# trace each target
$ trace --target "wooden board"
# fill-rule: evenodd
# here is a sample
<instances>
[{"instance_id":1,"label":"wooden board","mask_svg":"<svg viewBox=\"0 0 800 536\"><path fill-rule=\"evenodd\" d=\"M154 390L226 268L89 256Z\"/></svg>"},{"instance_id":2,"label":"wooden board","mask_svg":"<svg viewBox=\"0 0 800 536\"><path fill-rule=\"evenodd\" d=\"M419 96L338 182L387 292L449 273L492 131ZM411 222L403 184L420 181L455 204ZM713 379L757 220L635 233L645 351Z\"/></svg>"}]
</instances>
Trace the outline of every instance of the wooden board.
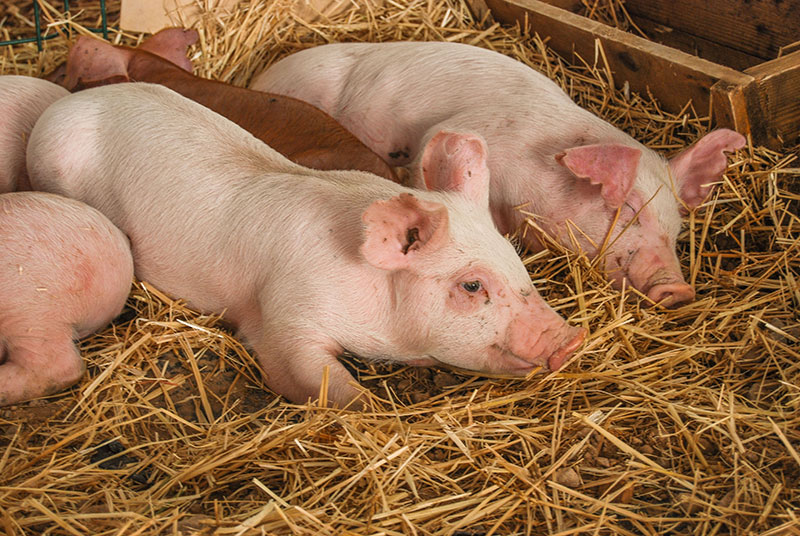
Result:
<instances>
[{"instance_id":1,"label":"wooden board","mask_svg":"<svg viewBox=\"0 0 800 536\"><path fill-rule=\"evenodd\" d=\"M714 125L732 128L743 134L751 136L754 144L775 148L800 142L800 51L792 52L774 60L763 62L740 71L625 32L552 5L554 2L575 10L575 0L485 0L496 20L509 24L524 24L544 38L555 51L570 60L575 53L591 64L595 59L596 44L601 43L617 88L627 81L632 90L642 93L651 92L668 112L680 112L690 100L699 114L710 113ZM788 5L795 5L799 0L780 0ZM791 42L783 47L793 50Z\"/></svg>"},{"instance_id":2,"label":"wooden board","mask_svg":"<svg viewBox=\"0 0 800 536\"><path fill-rule=\"evenodd\" d=\"M121 0L120 27L125 31L154 33L163 28L173 26L193 27L200 14L197 0ZM311 22L317 19L320 14L331 15L351 6L350 0L295 0L294 14L306 21ZM236 9L239 0L204 0L209 9L215 6L222 6L229 9ZM384 0L369 0L373 5Z\"/></svg>"},{"instance_id":3,"label":"wooden board","mask_svg":"<svg viewBox=\"0 0 800 536\"><path fill-rule=\"evenodd\" d=\"M529 27L544 37L550 37L548 43L555 51L569 59L574 53L591 63L595 56L595 42L599 41L603 46L613 72L615 84L619 87L627 80L632 90L645 94L649 91L661 102L665 109L676 112L684 108L687 102L691 101L699 113L706 114L710 108L710 86L721 80L733 85L745 85L752 81L752 77L730 68L722 66L608 26L538 0L487 0L487 4L498 21L510 24L528 22Z\"/></svg>"},{"instance_id":4,"label":"wooden board","mask_svg":"<svg viewBox=\"0 0 800 536\"><path fill-rule=\"evenodd\" d=\"M127 31L154 33L166 27L175 26L192 27L201 13L194 0L122 0L120 15L120 28ZM237 0L207 0L210 4L232 8L236 6Z\"/></svg>"},{"instance_id":5,"label":"wooden board","mask_svg":"<svg viewBox=\"0 0 800 536\"><path fill-rule=\"evenodd\" d=\"M669 27L678 32L691 35L767 61L776 58L781 47L797 40L800 32L800 0L625 0L625 8L636 22L639 16Z\"/></svg>"},{"instance_id":6,"label":"wooden board","mask_svg":"<svg viewBox=\"0 0 800 536\"><path fill-rule=\"evenodd\" d=\"M768 140L768 145L773 146L785 145L790 146L800 143L800 50L746 70L745 73L755 79L751 86L751 90L758 103L760 124L750 126L760 130L758 137Z\"/></svg>"},{"instance_id":7,"label":"wooden board","mask_svg":"<svg viewBox=\"0 0 800 536\"><path fill-rule=\"evenodd\" d=\"M738 24L722 17L717 17L727 30L715 31L703 22L696 24L685 23L682 18L675 17L671 1L667 1L668 9L655 9L655 4L661 5L666 0L626 0L624 6L636 25L650 40L737 70L742 70L776 57L777 53L770 56L759 56L747 51L747 47L740 44L726 45L726 41L715 36L720 33L729 35L730 29ZM542 0L549 4L579 14L583 14L588 10L581 0ZM680 0L693 4L698 4L699 8L687 10L693 17L698 10L707 9L707 4L689 0ZM746 20L752 27L763 28L750 19ZM785 41L786 36L782 35L779 42ZM799 4L800 0L790 0Z\"/></svg>"},{"instance_id":8,"label":"wooden board","mask_svg":"<svg viewBox=\"0 0 800 536\"><path fill-rule=\"evenodd\" d=\"M765 59L715 42L708 39L679 30L642 16L638 16L634 19L637 26L644 32L648 39L664 45L740 71L764 62Z\"/></svg>"}]
</instances>

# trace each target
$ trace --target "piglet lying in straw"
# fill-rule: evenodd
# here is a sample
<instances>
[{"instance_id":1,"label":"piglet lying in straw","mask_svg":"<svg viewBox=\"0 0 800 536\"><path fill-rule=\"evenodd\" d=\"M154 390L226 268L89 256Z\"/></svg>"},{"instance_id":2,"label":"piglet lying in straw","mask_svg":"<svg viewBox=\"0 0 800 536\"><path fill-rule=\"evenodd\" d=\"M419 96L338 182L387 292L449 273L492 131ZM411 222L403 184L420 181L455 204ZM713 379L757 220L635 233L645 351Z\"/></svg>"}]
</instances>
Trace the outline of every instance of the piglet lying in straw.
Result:
<instances>
[{"instance_id":1,"label":"piglet lying in straw","mask_svg":"<svg viewBox=\"0 0 800 536\"><path fill-rule=\"evenodd\" d=\"M375 44L331 44L302 51L285 58L254 79L251 88L300 98L325 110L393 165L412 165L413 185L435 189L447 189L435 173L425 172L425 145L442 129L481 133L488 145L491 176L490 207L500 232L514 232L527 217L516 208L523 205L540 227L567 247L578 247L592 256L604 255L606 272L617 288L625 280L653 301L669 307L694 299L695 290L683 280L675 250L682 210L698 207L727 168L725 153L743 147L745 140L740 134L727 129L716 130L668 161L613 126L576 105L556 84L523 64L501 54L468 45L440 42L404 42ZM525 234L526 244L536 251L544 246L534 232Z\"/></svg>"},{"instance_id":2,"label":"piglet lying in straw","mask_svg":"<svg viewBox=\"0 0 800 536\"><path fill-rule=\"evenodd\" d=\"M42 192L19 192L0 195L0 336L0 405L6 405L53 393L72 385L82 377L84 365L74 340L90 334L106 325L121 311L129 292L133 273L131 254L127 238L97 210L77 201Z\"/></svg>"},{"instance_id":3,"label":"piglet lying in straw","mask_svg":"<svg viewBox=\"0 0 800 536\"><path fill-rule=\"evenodd\" d=\"M49 76L71 91L102 85L132 81L155 83L163 85L211 109L233 121L291 160L304 166L319 170L354 169L371 172L391 180L397 180L394 172L389 165L325 112L302 101L279 95L270 95L191 75L192 66L186 55L186 48L197 41L197 33L193 30L170 28L159 32L145 41L137 49L113 45L91 37L81 36L70 51L66 65Z\"/></svg>"},{"instance_id":4,"label":"piglet lying in straw","mask_svg":"<svg viewBox=\"0 0 800 536\"><path fill-rule=\"evenodd\" d=\"M26 76L6 75L0 77L0 194L13 191L30 189L28 182L25 160L25 152L29 134L41 113L54 101L68 94L66 90L48 81Z\"/></svg>"},{"instance_id":5,"label":"piglet lying in straw","mask_svg":"<svg viewBox=\"0 0 800 536\"><path fill-rule=\"evenodd\" d=\"M298 403L318 395L325 367L329 368L328 400L347 405L358 393L352 377L336 358L344 349L369 359L424 365L440 362L470 369L524 375L538 368L557 370L583 341L585 330L570 326L543 301L511 244L496 231L488 212L488 178L485 143L476 136L442 132L429 143L424 157L446 187L444 192L417 191L358 171L314 171L293 163L219 115L157 84L123 84L86 90L60 100L43 115L31 135L28 161L33 187L75 197L101 210L130 236L138 277L204 311L222 312L254 350L272 389Z\"/></svg>"}]
</instances>

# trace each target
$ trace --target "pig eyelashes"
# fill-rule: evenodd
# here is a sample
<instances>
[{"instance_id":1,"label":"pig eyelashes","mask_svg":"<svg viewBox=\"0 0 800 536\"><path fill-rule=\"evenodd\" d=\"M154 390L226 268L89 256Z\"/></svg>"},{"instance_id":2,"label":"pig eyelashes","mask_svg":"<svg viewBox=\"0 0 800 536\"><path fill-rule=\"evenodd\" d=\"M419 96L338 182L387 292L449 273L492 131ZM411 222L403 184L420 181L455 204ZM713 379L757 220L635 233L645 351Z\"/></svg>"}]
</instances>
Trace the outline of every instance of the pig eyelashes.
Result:
<instances>
[{"instance_id":1,"label":"pig eyelashes","mask_svg":"<svg viewBox=\"0 0 800 536\"><path fill-rule=\"evenodd\" d=\"M486 286L480 278L474 275L469 276L469 277L462 279L457 284L459 292L462 298L472 301L473 300L483 300L482 303L486 304L490 303L490 297Z\"/></svg>"},{"instance_id":2,"label":"pig eyelashes","mask_svg":"<svg viewBox=\"0 0 800 536\"><path fill-rule=\"evenodd\" d=\"M463 279L456 283L449 294L448 305L451 308L463 314L473 314L478 312L482 307L491 303L490 297L484 283L473 275Z\"/></svg>"},{"instance_id":3,"label":"pig eyelashes","mask_svg":"<svg viewBox=\"0 0 800 536\"><path fill-rule=\"evenodd\" d=\"M478 280L474 280L476 281L471 281L463 282L459 285L466 291L470 293L475 293L482 289L482 283Z\"/></svg>"}]
</instances>

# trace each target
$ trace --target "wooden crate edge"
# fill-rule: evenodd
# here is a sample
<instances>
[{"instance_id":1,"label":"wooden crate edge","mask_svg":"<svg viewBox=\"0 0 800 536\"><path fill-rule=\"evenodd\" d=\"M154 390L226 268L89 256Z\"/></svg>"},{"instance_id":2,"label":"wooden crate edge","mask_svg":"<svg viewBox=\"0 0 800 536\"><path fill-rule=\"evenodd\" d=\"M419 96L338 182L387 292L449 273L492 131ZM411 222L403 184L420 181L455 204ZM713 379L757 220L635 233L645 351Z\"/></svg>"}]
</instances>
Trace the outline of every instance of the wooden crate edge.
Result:
<instances>
[{"instance_id":1,"label":"wooden crate edge","mask_svg":"<svg viewBox=\"0 0 800 536\"><path fill-rule=\"evenodd\" d=\"M719 124L736 129L746 135L751 133L746 106L752 105L752 100L744 97L754 80L753 76L642 38L589 19L539 0L485 0L495 19L506 24L524 24L543 37L549 37L548 45L563 56L580 55L586 62L593 59L596 40L602 43L617 87L627 80L632 90L645 94L649 92L659 100L667 111L678 113L690 100L699 114L708 113L719 119ZM754 132L758 142L764 142L763 132ZM713 99L711 88L719 83Z\"/></svg>"}]
</instances>

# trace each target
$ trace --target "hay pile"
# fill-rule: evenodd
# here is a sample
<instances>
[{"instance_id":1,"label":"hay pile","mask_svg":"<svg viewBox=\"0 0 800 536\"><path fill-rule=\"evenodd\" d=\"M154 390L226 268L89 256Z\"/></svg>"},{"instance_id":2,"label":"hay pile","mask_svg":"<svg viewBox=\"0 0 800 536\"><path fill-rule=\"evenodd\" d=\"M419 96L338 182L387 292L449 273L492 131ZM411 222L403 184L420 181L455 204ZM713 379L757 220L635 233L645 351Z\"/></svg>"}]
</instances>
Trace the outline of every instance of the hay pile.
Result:
<instances>
[{"instance_id":1,"label":"hay pile","mask_svg":"<svg viewBox=\"0 0 800 536\"><path fill-rule=\"evenodd\" d=\"M562 373L515 381L439 370L376 366L350 361L370 393L370 411L354 412L288 404L265 389L258 366L215 317L198 315L139 282L116 325L82 343L89 372L78 387L49 399L0 410L0 527L6 534L113 535L209 534L245 536L267 534L514 535L800 534L800 325L797 312L800 305L800 164L795 151L774 152L750 146L733 157L726 178L706 207L690 216L679 243L685 272L698 291L697 301L675 310L649 309L635 292L614 292L585 257L557 248L526 258L539 290L567 317L591 330L589 341ZM202 41L192 54L197 73L242 85L265 65L293 51L331 41L448 40L477 44L511 55L556 79L579 103L668 155L688 145L709 127L689 106L681 115L666 114L647 97L612 90L601 58L570 66L550 52L539 39L488 22L475 22L461 1L391 0L385 7L354 10L311 24L292 17L286 3L250 1L235 16L210 12L200 25ZM66 41L58 38L40 56L33 45L0 50L0 72L38 75L52 68L66 53ZM75 19L83 25L96 25L95 14L88 10ZM116 36L115 40L134 44L139 36Z\"/></svg>"}]
</instances>

